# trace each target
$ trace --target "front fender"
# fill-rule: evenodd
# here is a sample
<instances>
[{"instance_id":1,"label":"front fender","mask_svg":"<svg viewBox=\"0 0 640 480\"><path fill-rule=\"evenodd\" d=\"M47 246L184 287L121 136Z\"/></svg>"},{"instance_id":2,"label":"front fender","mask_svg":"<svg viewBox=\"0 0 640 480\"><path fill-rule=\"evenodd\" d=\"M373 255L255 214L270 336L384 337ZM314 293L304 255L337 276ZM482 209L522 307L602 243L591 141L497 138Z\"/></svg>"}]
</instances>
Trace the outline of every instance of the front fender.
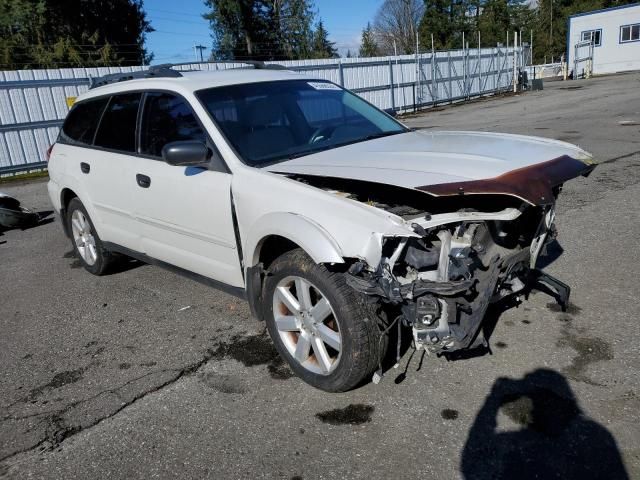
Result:
<instances>
[{"instance_id":1,"label":"front fender","mask_svg":"<svg viewBox=\"0 0 640 480\"><path fill-rule=\"evenodd\" d=\"M287 212L278 212L265 215L256 221L249 230L245 244L244 250L247 254L248 264L244 267L250 267L259 264L260 250L265 239L273 235L281 236L297 244L317 263L344 263L343 255L339 246L333 237L321 226L307 217L298 214Z\"/></svg>"}]
</instances>

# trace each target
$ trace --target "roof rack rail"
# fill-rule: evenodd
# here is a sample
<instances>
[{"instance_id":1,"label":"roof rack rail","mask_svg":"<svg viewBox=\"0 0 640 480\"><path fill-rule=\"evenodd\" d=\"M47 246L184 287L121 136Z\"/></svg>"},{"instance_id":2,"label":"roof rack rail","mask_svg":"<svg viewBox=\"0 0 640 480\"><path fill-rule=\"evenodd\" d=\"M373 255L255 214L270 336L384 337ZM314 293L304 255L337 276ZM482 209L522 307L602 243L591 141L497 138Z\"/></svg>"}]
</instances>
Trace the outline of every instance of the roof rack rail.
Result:
<instances>
[{"instance_id":1,"label":"roof rack rail","mask_svg":"<svg viewBox=\"0 0 640 480\"><path fill-rule=\"evenodd\" d=\"M245 64L255 69L282 70L286 70L287 67L277 64L267 64L263 61L259 60L215 60L211 61L203 61L187 62L171 64L166 64L171 67L180 66L184 66L204 64ZM246 67L237 67L240 68L248 68Z\"/></svg>"},{"instance_id":2,"label":"roof rack rail","mask_svg":"<svg viewBox=\"0 0 640 480\"><path fill-rule=\"evenodd\" d=\"M262 61L256 60L219 60L221 61L201 62L189 62L170 64L164 64L151 66L146 70L131 72L110 74L99 77L90 77L90 82L89 89L116 83L135 79L159 77L170 78L182 77L182 72L173 68L174 67L204 64L246 64L250 67L237 67L240 68L248 68L272 70L286 70L287 68L278 64L266 64Z\"/></svg>"},{"instance_id":3,"label":"roof rack rail","mask_svg":"<svg viewBox=\"0 0 640 480\"><path fill-rule=\"evenodd\" d=\"M151 66L146 70L131 72L118 73L105 75L101 77L91 77L89 88L90 89L114 83L136 79L158 77L173 78L182 77L182 74L177 70L173 70L170 64L159 65Z\"/></svg>"}]
</instances>

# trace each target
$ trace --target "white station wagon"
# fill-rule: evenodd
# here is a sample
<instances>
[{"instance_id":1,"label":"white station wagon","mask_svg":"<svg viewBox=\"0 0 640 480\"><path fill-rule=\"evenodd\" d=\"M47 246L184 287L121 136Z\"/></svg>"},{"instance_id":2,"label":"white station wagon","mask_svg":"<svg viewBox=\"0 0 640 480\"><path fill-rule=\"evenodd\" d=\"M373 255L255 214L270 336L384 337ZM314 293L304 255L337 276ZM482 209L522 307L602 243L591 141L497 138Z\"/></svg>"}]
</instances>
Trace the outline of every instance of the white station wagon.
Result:
<instances>
[{"instance_id":1,"label":"white station wagon","mask_svg":"<svg viewBox=\"0 0 640 480\"><path fill-rule=\"evenodd\" d=\"M256 63L252 67L212 72L179 72L164 65L140 73L111 75L99 79L73 106L49 155L49 195L79 258L89 272L101 276L122 254L184 273L247 299L254 315L265 322L278 352L304 381L326 391L347 391L374 373L378 377L392 327L411 328L416 347L440 354L485 344L480 327L489 304L541 287L566 307L570 288L535 268L537 258L554 233L554 204L564 182L594 169L590 155L574 145L547 139L494 133L413 131L353 93L327 81Z\"/></svg>"}]
</instances>

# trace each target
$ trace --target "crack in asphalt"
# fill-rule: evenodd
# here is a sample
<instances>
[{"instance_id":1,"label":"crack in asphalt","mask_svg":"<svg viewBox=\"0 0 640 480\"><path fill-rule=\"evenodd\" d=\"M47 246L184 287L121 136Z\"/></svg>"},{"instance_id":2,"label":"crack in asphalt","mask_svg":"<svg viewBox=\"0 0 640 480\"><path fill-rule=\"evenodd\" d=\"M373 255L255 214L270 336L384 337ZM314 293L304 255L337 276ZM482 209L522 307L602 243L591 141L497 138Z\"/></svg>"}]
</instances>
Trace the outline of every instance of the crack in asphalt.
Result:
<instances>
[{"instance_id":1,"label":"crack in asphalt","mask_svg":"<svg viewBox=\"0 0 640 480\"><path fill-rule=\"evenodd\" d=\"M597 163L597 165L612 163L616 161L628 158L638 154L640 154L640 150L637 150L637 151L611 158Z\"/></svg>"},{"instance_id":2,"label":"crack in asphalt","mask_svg":"<svg viewBox=\"0 0 640 480\"><path fill-rule=\"evenodd\" d=\"M154 371L128 381L116 388L105 390L93 396L70 404L59 410L47 412L20 417L6 416L2 418L2 422L40 416L47 416L35 425L41 425L44 421L49 423L45 433L45 437L36 443L13 452L0 458L1 464L17 456L44 447L47 451L57 448L67 439L81 432L89 429L112 417L149 395L157 392L173 384L182 378L196 373L201 367L216 356L216 351L207 348L204 358L181 369L165 369ZM63 418L65 414L77 406L109 393L121 398L119 391L125 387L148 376L167 372L175 372L174 376L158 385L137 394L110 413L92 420L88 425L67 425Z\"/></svg>"}]
</instances>

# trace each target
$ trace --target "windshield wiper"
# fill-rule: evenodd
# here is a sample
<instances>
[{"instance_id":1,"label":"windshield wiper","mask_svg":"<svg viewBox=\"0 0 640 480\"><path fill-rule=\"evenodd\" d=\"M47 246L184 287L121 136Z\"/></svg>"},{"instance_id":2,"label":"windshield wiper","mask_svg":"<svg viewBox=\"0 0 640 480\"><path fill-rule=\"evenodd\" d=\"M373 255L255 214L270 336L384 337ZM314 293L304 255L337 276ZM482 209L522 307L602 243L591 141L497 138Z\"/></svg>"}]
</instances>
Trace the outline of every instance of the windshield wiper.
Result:
<instances>
[{"instance_id":1,"label":"windshield wiper","mask_svg":"<svg viewBox=\"0 0 640 480\"><path fill-rule=\"evenodd\" d=\"M390 136L402 133L406 133L402 131L388 131L386 132L381 132L369 135L363 138L361 141L365 141L383 137Z\"/></svg>"},{"instance_id":2,"label":"windshield wiper","mask_svg":"<svg viewBox=\"0 0 640 480\"><path fill-rule=\"evenodd\" d=\"M287 157L289 160L305 156L333 148L340 145L329 145L322 147L303 151L294 153L290 155Z\"/></svg>"},{"instance_id":3,"label":"windshield wiper","mask_svg":"<svg viewBox=\"0 0 640 480\"><path fill-rule=\"evenodd\" d=\"M303 151L299 152L293 153L287 157L289 160L309 155L315 153L348 145L370 140L403 133L407 133L403 131L388 131L386 132L380 132L356 139L347 142L336 144L327 145L322 147Z\"/></svg>"}]
</instances>

